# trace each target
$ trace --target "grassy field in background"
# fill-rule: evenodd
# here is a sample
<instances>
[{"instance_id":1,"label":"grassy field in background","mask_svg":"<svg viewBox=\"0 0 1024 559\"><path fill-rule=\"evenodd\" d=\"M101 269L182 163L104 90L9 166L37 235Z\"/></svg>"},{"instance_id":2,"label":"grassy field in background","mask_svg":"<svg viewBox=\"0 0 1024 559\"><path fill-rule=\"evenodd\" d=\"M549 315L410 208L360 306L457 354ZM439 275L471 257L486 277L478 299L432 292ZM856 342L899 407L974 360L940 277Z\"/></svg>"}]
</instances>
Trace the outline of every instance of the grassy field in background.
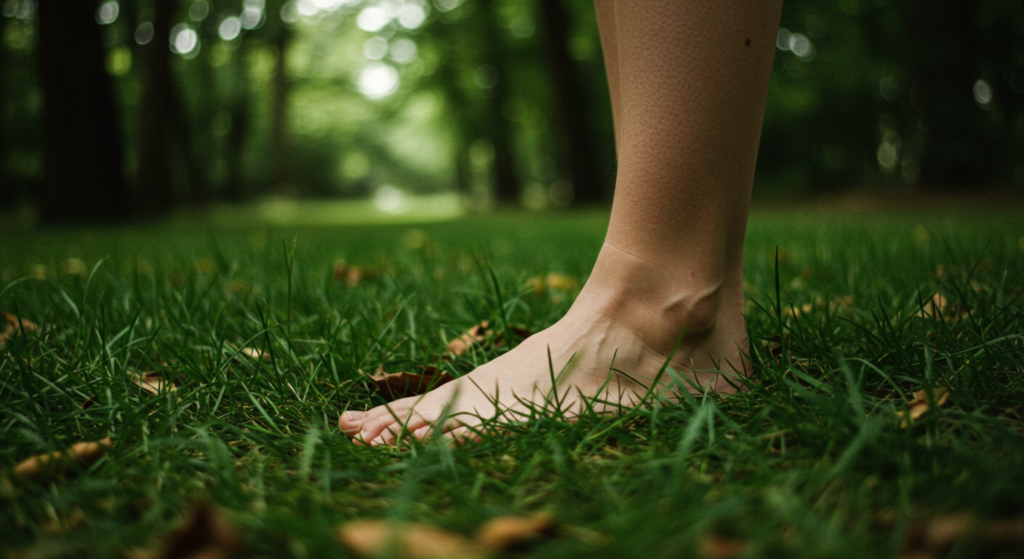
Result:
<instances>
[{"instance_id":1,"label":"grassy field in background","mask_svg":"<svg viewBox=\"0 0 1024 559\"><path fill-rule=\"evenodd\" d=\"M933 211L914 213L761 211L751 217L746 253L747 321L757 378L747 392L726 398L708 394L673 407L653 404L619 416L585 417L576 423L542 417L480 442L454 447L432 441L397 449L356 447L336 431L338 413L383 403L364 378L376 369L410 370L445 353L446 343L483 319L540 330L561 317L577 293L570 280L538 290L536 278L554 273L583 282L602 242L606 214L497 214L442 223L339 227L206 227L193 223L128 228L4 232L0 244L0 310L33 321L39 330L9 337L0 361L0 557L142 557L139 547L182 558L165 536L206 503L246 543L241 554L272 557L347 557L354 552L336 542L336 528L346 522L379 518L430 525L469 538L495 516L545 514L554 525L516 557L1020 557L1024 539L1024 214L1013 212ZM114 445L93 465L23 480L13 469L23 459L109 436ZM439 364L458 376L509 348L481 347ZM155 396L131 381L133 373L156 375L165 385ZM934 405L908 405L920 390ZM255 348L268 359L247 357L240 348Z\"/></svg>"}]
</instances>

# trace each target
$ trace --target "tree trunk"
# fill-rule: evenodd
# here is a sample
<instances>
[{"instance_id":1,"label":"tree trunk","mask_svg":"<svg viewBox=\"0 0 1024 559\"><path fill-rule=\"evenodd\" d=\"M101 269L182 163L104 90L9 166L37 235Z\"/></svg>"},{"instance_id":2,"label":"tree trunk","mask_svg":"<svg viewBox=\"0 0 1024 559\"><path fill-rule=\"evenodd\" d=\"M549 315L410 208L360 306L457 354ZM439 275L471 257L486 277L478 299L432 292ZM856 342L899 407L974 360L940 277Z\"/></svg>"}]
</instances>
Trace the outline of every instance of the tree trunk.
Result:
<instances>
[{"instance_id":1,"label":"tree trunk","mask_svg":"<svg viewBox=\"0 0 1024 559\"><path fill-rule=\"evenodd\" d=\"M509 76L506 52L501 40L502 31L496 19L496 8L494 0L486 0L481 2L478 10L483 18L481 29L484 34L484 55L486 63L496 74L496 81L490 91L488 114L488 136L494 148L494 168L493 173L496 201L502 205L517 205L519 201L519 179L515 165L511 134L511 127L505 115L505 108L508 102Z\"/></svg>"},{"instance_id":2,"label":"tree trunk","mask_svg":"<svg viewBox=\"0 0 1024 559\"><path fill-rule=\"evenodd\" d=\"M44 139L43 143L44 165L43 180L39 200L40 215L44 223L111 220L125 217L128 209L123 170L122 143L111 83L105 67L101 31L95 20L96 3L80 0L41 0L38 5L40 78L45 104L43 119Z\"/></svg>"},{"instance_id":3,"label":"tree trunk","mask_svg":"<svg viewBox=\"0 0 1024 559\"><path fill-rule=\"evenodd\" d=\"M274 169L274 189L277 194L285 196L290 196L295 194L291 175L289 141L287 122L288 80L286 69L286 49L288 45L290 32L283 24L278 30L276 36L277 54L272 84L272 138Z\"/></svg>"},{"instance_id":4,"label":"tree trunk","mask_svg":"<svg viewBox=\"0 0 1024 559\"><path fill-rule=\"evenodd\" d=\"M994 140L973 97L973 85L978 76L976 67L978 50L975 24L976 2L952 2L939 9L932 1L916 0L907 20L911 33L911 59L908 65L914 73L914 96L919 108L919 121L923 127L926 142L920 163L920 183L926 187L959 187L972 184L991 184L995 179L996 162L992 158L998 151Z\"/></svg>"},{"instance_id":5,"label":"tree trunk","mask_svg":"<svg viewBox=\"0 0 1024 559\"><path fill-rule=\"evenodd\" d=\"M171 124L169 110L173 86L170 68L170 52L168 44L172 20L175 12L176 0L154 0L154 37L142 50L143 64L143 87L138 132L136 202L143 213L156 214L168 212L174 202L174 192L172 184L169 145Z\"/></svg>"},{"instance_id":6,"label":"tree trunk","mask_svg":"<svg viewBox=\"0 0 1024 559\"><path fill-rule=\"evenodd\" d=\"M226 200L237 203L244 201L247 195L245 186L244 169L245 146L249 128L250 117L248 99L249 91L248 70L246 58L248 54L247 41L243 36L242 42L232 56L231 65L235 75L231 81L230 108L230 127L227 138L226 149L227 179L224 192Z\"/></svg>"},{"instance_id":7,"label":"tree trunk","mask_svg":"<svg viewBox=\"0 0 1024 559\"><path fill-rule=\"evenodd\" d=\"M592 132L589 128L586 113L588 97L578 78L578 73L569 51L569 18L562 0L539 0L542 42L545 62L555 94L556 124L560 129L562 162L574 188L573 202L577 204L593 203L603 201L605 193L605 186L600 176Z\"/></svg>"}]
</instances>

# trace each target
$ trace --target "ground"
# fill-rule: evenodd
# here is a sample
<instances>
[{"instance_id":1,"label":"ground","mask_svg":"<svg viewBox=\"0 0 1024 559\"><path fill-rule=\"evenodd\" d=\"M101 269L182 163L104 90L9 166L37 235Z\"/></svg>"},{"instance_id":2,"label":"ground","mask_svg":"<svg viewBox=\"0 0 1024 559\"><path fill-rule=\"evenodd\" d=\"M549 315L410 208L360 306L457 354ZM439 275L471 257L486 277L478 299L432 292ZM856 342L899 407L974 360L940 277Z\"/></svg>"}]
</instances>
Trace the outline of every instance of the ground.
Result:
<instances>
[{"instance_id":1,"label":"ground","mask_svg":"<svg viewBox=\"0 0 1024 559\"><path fill-rule=\"evenodd\" d=\"M345 408L363 409L384 402L367 378L377 370L415 372L428 364L458 376L504 352L518 340L511 327L537 331L554 322L570 306L600 247L606 214L496 215L436 224L350 227L215 229L178 226L48 232L5 231L0 247L0 310L34 322L39 330L11 333L0 353L0 453L6 481L0 481L0 547L37 557L118 556L137 548L161 549L188 511L211 509L258 556L346 556L354 552L335 539L337 525L381 518L425 524L470 538L495 516L547 514L557 526L524 552L531 557L659 556L924 557L1020 554L1024 499L1018 473L1024 469L1024 223L1019 210L847 210L803 208L753 213L746 252L746 317L757 381L739 395L685 397L678 406L652 402L620 416L536 417L473 443L454 447L431 440L396 449L357 447L336 430L337 416ZM113 445L87 467L67 463L24 478L12 468L23 459L111 436ZM453 355L447 343L485 319L502 333Z\"/></svg>"}]
</instances>

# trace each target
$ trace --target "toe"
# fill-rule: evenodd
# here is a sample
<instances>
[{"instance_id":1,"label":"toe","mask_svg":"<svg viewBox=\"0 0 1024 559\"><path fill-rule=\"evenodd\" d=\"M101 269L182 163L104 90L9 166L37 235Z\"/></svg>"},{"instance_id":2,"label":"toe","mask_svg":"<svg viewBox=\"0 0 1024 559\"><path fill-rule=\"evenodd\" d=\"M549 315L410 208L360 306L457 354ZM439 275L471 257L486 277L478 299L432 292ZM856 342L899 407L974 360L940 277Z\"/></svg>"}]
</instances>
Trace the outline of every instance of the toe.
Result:
<instances>
[{"instance_id":1,"label":"toe","mask_svg":"<svg viewBox=\"0 0 1024 559\"><path fill-rule=\"evenodd\" d=\"M348 410L340 415L338 424L341 431L347 435L354 435L359 432L366 414L360 411Z\"/></svg>"}]
</instances>

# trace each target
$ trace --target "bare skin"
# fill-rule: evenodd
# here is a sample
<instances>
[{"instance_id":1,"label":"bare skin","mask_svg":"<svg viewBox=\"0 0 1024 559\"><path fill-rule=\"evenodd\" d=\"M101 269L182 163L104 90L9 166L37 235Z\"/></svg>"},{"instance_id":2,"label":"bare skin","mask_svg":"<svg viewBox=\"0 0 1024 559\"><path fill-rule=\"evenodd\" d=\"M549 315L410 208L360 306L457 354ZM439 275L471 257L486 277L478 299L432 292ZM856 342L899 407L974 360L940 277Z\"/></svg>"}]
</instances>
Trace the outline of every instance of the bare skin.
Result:
<instances>
[{"instance_id":1,"label":"bare skin","mask_svg":"<svg viewBox=\"0 0 1024 559\"><path fill-rule=\"evenodd\" d=\"M484 420L516 421L529 406L542 407L556 394L561 408L570 416L582 410L584 400L596 401L597 412L610 412L639 403L674 348L670 367L696 386L731 393L749 370L742 304L742 252L752 181L781 1L723 0L711 3L694 0L658 0L626 2L595 1L609 77L619 159L619 171L607 238L587 283L565 317L497 359L421 397L403 399L365 412L346 411L339 419L340 430L366 445L394 444L402 432L421 439L438 429L451 438L467 438ZM559 374L556 390L552 390L552 370Z\"/></svg>"}]
</instances>

